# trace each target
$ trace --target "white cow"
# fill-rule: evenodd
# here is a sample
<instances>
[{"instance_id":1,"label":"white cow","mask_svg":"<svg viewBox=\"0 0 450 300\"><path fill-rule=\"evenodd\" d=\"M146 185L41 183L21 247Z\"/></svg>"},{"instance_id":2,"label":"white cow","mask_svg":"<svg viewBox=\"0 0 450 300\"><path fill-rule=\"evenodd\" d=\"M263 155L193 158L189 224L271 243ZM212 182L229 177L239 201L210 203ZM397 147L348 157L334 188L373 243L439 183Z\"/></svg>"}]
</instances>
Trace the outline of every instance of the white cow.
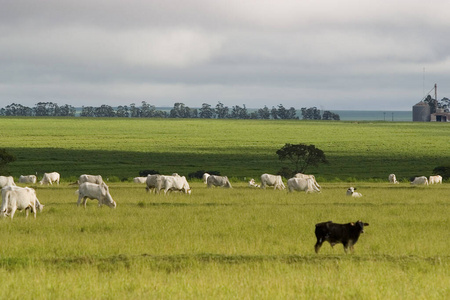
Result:
<instances>
[{"instance_id":1,"label":"white cow","mask_svg":"<svg viewBox=\"0 0 450 300\"><path fill-rule=\"evenodd\" d=\"M358 192L355 192L356 188L352 187L349 187L346 192L347 197L348 196L355 197L362 197L362 194Z\"/></svg>"},{"instance_id":2,"label":"white cow","mask_svg":"<svg viewBox=\"0 0 450 300\"><path fill-rule=\"evenodd\" d=\"M265 173L261 175L261 188L265 190L266 186L274 186L274 189L285 189L285 185L283 183L282 179L280 175L273 175Z\"/></svg>"},{"instance_id":3,"label":"white cow","mask_svg":"<svg viewBox=\"0 0 450 300\"><path fill-rule=\"evenodd\" d=\"M92 199L90 200L97 199L98 201L98 206L100 207L104 204L112 208L116 208L116 202L112 198L109 192L108 186L103 182L100 184L98 184L87 182L80 184L79 189L75 192L79 194L78 195L77 207L82 203L86 209L87 198Z\"/></svg>"},{"instance_id":4,"label":"white cow","mask_svg":"<svg viewBox=\"0 0 450 300\"><path fill-rule=\"evenodd\" d=\"M35 190L31 188L25 187L10 186L6 186L2 188L2 202L0 210L0 216L3 217L10 215L12 220L17 209L18 211L26 210L26 217L28 217L28 208L33 213L36 219L36 210L42 211L44 205L40 204L37 198Z\"/></svg>"},{"instance_id":5,"label":"white cow","mask_svg":"<svg viewBox=\"0 0 450 300\"><path fill-rule=\"evenodd\" d=\"M428 185L428 181L427 177L423 176L419 176L421 177L415 177L412 182L411 180L411 185Z\"/></svg>"},{"instance_id":6,"label":"white cow","mask_svg":"<svg viewBox=\"0 0 450 300\"><path fill-rule=\"evenodd\" d=\"M18 182L21 183L31 183L35 184L37 181L36 175L20 175Z\"/></svg>"},{"instance_id":7,"label":"white cow","mask_svg":"<svg viewBox=\"0 0 450 300\"><path fill-rule=\"evenodd\" d=\"M84 175L80 175L80 176L77 182L78 182L79 185L86 182L98 184L100 184L103 182L104 182L101 175L94 175L82 174Z\"/></svg>"},{"instance_id":8,"label":"white cow","mask_svg":"<svg viewBox=\"0 0 450 300\"><path fill-rule=\"evenodd\" d=\"M315 186L316 186L320 191L321 187L317 182L314 175L308 175L300 173L298 173L293 177L296 178L301 178L305 179L309 178L313 180Z\"/></svg>"},{"instance_id":9,"label":"white cow","mask_svg":"<svg viewBox=\"0 0 450 300\"><path fill-rule=\"evenodd\" d=\"M184 175L180 177L178 176L162 176L163 178L163 182L164 194L167 194L168 191L181 191L187 194L191 194L191 190L189 185Z\"/></svg>"},{"instance_id":10,"label":"white cow","mask_svg":"<svg viewBox=\"0 0 450 300\"><path fill-rule=\"evenodd\" d=\"M147 192L151 192L153 190L158 194L163 187L163 183L164 175L154 174L152 175L148 175L146 178L146 188Z\"/></svg>"},{"instance_id":11,"label":"white cow","mask_svg":"<svg viewBox=\"0 0 450 300\"><path fill-rule=\"evenodd\" d=\"M430 176L429 179L429 184L442 184L442 176L438 175L434 176Z\"/></svg>"},{"instance_id":12,"label":"white cow","mask_svg":"<svg viewBox=\"0 0 450 300\"><path fill-rule=\"evenodd\" d=\"M210 175L209 173L204 173L202 177L202 180L204 184L207 184L207 180Z\"/></svg>"},{"instance_id":13,"label":"white cow","mask_svg":"<svg viewBox=\"0 0 450 300\"><path fill-rule=\"evenodd\" d=\"M16 186L16 185L12 176L0 176L0 188L2 188L6 186Z\"/></svg>"},{"instance_id":14,"label":"white cow","mask_svg":"<svg viewBox=\"0 0 450 300\"><path fill-rule=\"evenodd\" d=\"M39 182L41 186L43 184L48 184L52 185L53 182L55 182L59 185L60 178L60 174L56 172L51 172L53 173L44 173L43 179Z\"/></svg>"},{"instance_id":15,"label":"white cow","mask_svg":"<svg viewBox=\"0 0 450 300\"><path fill-rule=\"evenodd\" d=\"M289 192L298 191L304 191L307 193L320 192L320 188L317 187L313 179L311 178L297 178L293 177L295 178L290 178L287 182L288 190Z\"/></svg>"},{"instance_id":16,"label":"white cow","mask_svg":"<svg viewBox=\"0 0 450 300\"><path fill-rule=\"evenodd\" d=\"M399 183L396 178L396 175L394 174L390 174L389 177L389 182L394 184L398 184Z\"/></svg>"},{"instance_id":17,"label":"white cow","mask_svg":"<svg viewBox=\"0 0 450 300\"><path fill-rule=\"evenodd\" d=\"M213 186L218 186L228 188L232 188L231 184L227 176L223 176L211 175L207 178L207 187L210 188Z\"/></svg>"},{"instance_id":18,"label":"white cow","mask_svg":"<svg viewBox=\"0 0 450 300\"><path fill-rule=\"evenodd\" d=\"M254 187L258 188L260 187L259 183L258 185L252 177L248 184L249 187Z\"/></svg>"},{"instance_id":19,"label":"white cow","mask_svg":"<svg viewBox=\"0 0 450 300\"><path fill-rule=\"evenodd\" d=\"M134 177L133 180L134 183L146 183L147 177Z\"/></svg>"}]
</instances>

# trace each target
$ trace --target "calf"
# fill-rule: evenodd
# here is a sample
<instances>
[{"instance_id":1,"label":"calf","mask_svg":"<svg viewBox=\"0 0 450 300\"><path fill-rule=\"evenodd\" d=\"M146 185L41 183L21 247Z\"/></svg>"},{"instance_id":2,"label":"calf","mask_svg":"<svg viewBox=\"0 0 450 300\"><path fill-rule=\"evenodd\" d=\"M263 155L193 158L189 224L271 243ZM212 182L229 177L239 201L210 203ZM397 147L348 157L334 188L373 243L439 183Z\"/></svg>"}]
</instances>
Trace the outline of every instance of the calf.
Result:
<instances>
[{"instance_id":1,"label":"calf","mask_svg":"<svg viewBox=\"0 0 450 300\"><path fill-rule=\"evenodd\" d=\"M349 189L348 187L346 194L347 196L356 197L362 197L362 194L358 192L355 192L356 188L352 187L350 187Z\"/></svg>"},{"instance_id":2,"label":"calf","mask_svg":"<svg viewBox=\"0 0 450 300\"><path fill-rule=\"evenodd\" d=\"M360 234L364 232L364 226L369 226L369 224L358 221L354 223L342 224L333 223L334 222L330 221L326 222L315 224L315 233L317 240L315 247L315 252L318 253L324 241L328 241L333 248L335 244L342 243L344 247L344 250L347 254L349 247L352 253L354 249L353 247L358 240Z\"/></svg>"}]
</instances>

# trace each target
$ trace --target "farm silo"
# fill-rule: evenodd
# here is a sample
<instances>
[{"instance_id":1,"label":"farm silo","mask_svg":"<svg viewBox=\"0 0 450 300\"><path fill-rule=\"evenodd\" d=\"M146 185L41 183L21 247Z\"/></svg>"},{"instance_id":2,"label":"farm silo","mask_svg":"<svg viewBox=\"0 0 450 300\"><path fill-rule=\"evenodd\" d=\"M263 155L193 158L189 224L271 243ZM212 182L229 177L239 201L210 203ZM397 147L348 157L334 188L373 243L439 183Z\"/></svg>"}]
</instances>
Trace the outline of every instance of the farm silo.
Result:
<instances>
[{"instance_id":1,"label":"farm silo","mask_svg":"<svg viewBox=\"0 0 450 300\"><path fill-rule=\"evenodd\" d=\"M424 122L429 122L430 120L431 115L430 106L426 103L422 101L420 101L420 102L413 106L413 121Z\"/></svg>"}]
</instances>

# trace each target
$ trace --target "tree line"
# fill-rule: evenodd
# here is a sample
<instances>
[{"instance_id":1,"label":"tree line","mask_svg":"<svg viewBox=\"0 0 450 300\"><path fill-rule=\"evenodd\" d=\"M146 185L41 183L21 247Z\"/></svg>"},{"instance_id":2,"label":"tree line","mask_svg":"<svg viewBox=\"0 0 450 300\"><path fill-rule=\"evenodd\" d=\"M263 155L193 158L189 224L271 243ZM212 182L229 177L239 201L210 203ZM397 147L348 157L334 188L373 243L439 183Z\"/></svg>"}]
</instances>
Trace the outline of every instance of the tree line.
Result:
<instances>
[{"instance_id":1,"label":"tree line","mask_svg":"<svg viewBox=\"0 0 450 300\"><path fill-rule=\"evenodd\" d=\"M248 111L245 104L242 107L237 105L229 107L220 102L214 107L207 103L203 103L201 108L190 108L183 103L177 102L170 111L157 109L154 105L150 105L146 101L142 101L140 107L133 103L129 105L114 107L105 104L98 107L90 106L82 106L79 117L109 117L132 118L179 118L234 119L299 119L295 107L286 108L281 104L274 106L270 109L266 106L257 110ZM19 104L13 103L0 109L0 116L41 116L64 117L75 117L77 113L76 108L71 105L66 104L62 106L52 102L39 102L32 108ZM304 108L301 108L302 120L340 120L339 115L328 111L321 112L317 107Z\"/></svg>"}]
</instances>

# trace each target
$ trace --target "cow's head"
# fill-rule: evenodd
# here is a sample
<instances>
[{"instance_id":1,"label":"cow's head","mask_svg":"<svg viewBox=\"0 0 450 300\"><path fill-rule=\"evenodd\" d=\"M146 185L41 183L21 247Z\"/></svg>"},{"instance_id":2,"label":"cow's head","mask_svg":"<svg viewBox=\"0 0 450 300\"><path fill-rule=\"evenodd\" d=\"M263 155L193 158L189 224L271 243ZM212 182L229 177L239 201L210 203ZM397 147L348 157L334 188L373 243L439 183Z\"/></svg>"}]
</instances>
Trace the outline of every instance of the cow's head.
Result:
<instances>
[{"instance_id":1,"label":"cow's head","mask_svg":"<svg viewBox=\"0 0 450 300\"><path fill-rule=\"evenodd\" d=\"M352 223L351 222L352 226L353 226L357 227L361 233L364 233L364 226L369 226L369 224L368 223L364 223L360 220L356 221L358 222Z\"/></svg>"},{"instance_id":2,"label":"cow's head","mask_svg":"<svg viewBox=\"0 0 450 300\"><path fill-rule=\"evenodd\" d=\"M109 188L103 181L100 185L102 190L102 195L101 204L104 204L111 208L116 208L116 203L112 198L109 192ZM100 202L100 199L99 200Z\"/></svg>"}]
</instances>

